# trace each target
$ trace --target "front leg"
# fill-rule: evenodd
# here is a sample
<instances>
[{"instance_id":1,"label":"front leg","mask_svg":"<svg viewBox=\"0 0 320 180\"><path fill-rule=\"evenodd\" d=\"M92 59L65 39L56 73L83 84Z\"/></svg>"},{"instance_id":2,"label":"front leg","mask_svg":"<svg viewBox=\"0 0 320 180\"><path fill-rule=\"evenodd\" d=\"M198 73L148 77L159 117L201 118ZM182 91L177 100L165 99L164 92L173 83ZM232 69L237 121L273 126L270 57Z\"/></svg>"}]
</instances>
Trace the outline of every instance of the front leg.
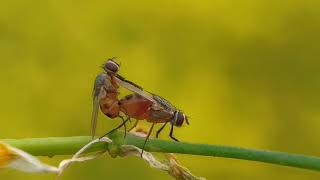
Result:
<instances>
[{"instance_id":1,"label":"front leg","mask_svg":"<svg viewBox=\"0 0 320 180\"><path fill-rule=\"evenodd\" d=\"M173 123L171 126L170 135L169 133L170 138L178 142L180 141L174 137L173 136Z\"/></svg>"}]
</instances>

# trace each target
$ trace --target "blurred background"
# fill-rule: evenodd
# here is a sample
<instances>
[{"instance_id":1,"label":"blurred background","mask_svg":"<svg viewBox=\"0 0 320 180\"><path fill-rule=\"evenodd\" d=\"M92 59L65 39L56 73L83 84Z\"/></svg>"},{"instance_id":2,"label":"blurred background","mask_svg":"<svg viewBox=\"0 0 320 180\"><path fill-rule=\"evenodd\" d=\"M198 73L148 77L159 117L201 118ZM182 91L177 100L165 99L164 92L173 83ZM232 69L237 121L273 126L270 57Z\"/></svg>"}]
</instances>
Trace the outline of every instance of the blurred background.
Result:
<instances>
[{"instance_id":1,"label":"blurred background","mask_svg":"<svg viewBox=\"0 0 320 180\"><path fill-rule=\"evenodd\" d=\"M120 74L149 90L166 98L190 116L190 126L175 129L175 136L182 141L199 143L220 144L282 151L320 156L320 95L320 1L281 0L277 1L231 1L193 1L185 0L153 2L144 1L25 1L0 1L0 123L0 138L15 138L90 135L90 119L92 107L91 96L94 78L101 71L100 66L108 58L116 56L121 63ZM184 155L178 155L179 160L196 175L212 179L319 179L319 173L310 171L240 160ZM112 158L108 157L70 166L63 179L172 179L165 173L151 168L139 158ZM27 174L10 170L0 170L0 179L53 179L54 175ZM119 119L111 120L100 114L98 134L102 134L120 123ZM71 156L60 156L51 158L41 157L43 161L53 164ZM161 135L161 139L168 139L169 127ZM141 123L147 129L151 124Z\"/></svg>"}]
</instances>

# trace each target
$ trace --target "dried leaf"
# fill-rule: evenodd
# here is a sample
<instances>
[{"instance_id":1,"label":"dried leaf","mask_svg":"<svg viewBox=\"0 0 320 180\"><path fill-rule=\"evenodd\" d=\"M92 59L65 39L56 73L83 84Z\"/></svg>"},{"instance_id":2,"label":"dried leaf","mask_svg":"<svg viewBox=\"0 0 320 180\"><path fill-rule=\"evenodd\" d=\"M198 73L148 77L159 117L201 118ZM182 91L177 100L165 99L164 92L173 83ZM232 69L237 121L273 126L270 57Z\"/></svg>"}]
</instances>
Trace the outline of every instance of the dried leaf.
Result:
<instances>
[{"instance_id":1,"label":"dried leaf","mask_svg":"<svg viewBox=\"0 0 320 180\"><path fill-rule=\"evenodd\" d=\"M59 169L57 168L43 163L33 156L19 149L13 147L9 145L2 143L0 143L0 167L3 168L11 168L19 170L24 172L35 173L58 173Z\"/></svg>"}]
</instances>

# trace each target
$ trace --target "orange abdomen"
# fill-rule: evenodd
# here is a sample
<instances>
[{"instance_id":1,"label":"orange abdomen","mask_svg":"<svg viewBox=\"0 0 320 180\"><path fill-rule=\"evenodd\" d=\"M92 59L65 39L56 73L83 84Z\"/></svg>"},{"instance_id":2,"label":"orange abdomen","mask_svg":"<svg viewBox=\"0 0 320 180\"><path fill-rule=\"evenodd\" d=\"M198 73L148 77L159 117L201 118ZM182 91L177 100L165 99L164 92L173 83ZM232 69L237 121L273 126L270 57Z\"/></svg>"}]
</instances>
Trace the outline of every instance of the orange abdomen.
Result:
<instances>
[{"instance_id":1,"label":"orange abdomen","mask_svg":"<svg viewBox=\"0 0 320 180\"><path fill-rule=\"evenodd\" d=\"M119 102L115 95L112 92L111 94L109 93L106 97L100 100L100 108L103 113L107 116L111 118L114 118L119 116L120 111Z\"/></svg>"},{"instance_id":2,"label":"orange abdomen","mask_svg":"<svg viewBox=\"0 0 320 180\"><path fill-rule=\"evenodd\" d=\"M141 120L150 118L147 116L149 115L148 111L149 111L152 104L152 102L143 97L136 94L132 94L128 95L124 98L119 101L121 111L130 117L136 119Z\"/></svg>"}]
</instances>

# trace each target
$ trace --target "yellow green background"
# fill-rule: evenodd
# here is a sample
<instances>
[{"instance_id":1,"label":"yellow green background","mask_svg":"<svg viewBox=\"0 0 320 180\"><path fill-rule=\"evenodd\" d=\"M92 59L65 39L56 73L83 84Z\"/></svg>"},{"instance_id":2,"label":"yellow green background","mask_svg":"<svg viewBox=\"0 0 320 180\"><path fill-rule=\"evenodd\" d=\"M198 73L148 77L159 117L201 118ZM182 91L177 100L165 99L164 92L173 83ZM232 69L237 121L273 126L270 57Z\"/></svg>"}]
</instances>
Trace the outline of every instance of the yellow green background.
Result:
<instances>
[{"instance_id":1,"label":"yellow green background","mask_svg":"<svg viewBox=\"0 0 320 180\"><path fill-rule=\"evenodd\" d=\"M298 0L262 1L247 0L243 1L192 1L188 0L172 1L66 1L39 1L1 0L0 8L0 138L15 138L90 135L90 119L92 107L91 96L94 78L101 71L100 66L107 58L116 56L121 63L120 74L149 90L166 98L190 116L190 125L175 129L175 136L182 141L199 143L220 144L274 150L313 155L320 155L320 28L320 1L315 0L303 1ZM247 161L186 155L178 155L179 160L195 174L210 179L289 179L293 180L310 179L319 179L320 174L316 172ZM166 173L151 168L141 159L134 157L113 159L108 156L96 160L71 166L66 173L63 179L172 179ZM0 179L53 179L54 175L27 174L10 170L0 170ZM100 115L98 134L102 134L120 123L120 119L112 120ZM50 158L40 158L45 162L56 164L69 155ZM161 135L161 139L168 139L168 127ZM147 128L149 124L141 123Z\"/></svg>"}]
</instances>

